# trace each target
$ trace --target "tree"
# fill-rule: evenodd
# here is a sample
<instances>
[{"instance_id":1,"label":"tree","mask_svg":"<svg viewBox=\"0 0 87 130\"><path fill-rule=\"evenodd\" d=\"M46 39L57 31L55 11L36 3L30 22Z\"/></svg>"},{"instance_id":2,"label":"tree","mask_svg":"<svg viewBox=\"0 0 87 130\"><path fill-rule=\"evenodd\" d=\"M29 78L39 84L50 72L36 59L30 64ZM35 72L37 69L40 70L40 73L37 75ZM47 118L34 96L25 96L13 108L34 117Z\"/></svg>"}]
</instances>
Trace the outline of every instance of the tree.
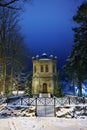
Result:
<instances>
[{"instance_id":1,"label":"tree","mask_svg":"<svg viewBox=\"0 0 87 130\"><path fill-rule=\"evenodd\" d=\"M27 78L26 82L25 93L28 94L29 97L33 96L32 95L32 72L30 72Z\"/></svg>"},{"instance_id":2,"label":"tree","mask_svg":"<svg viewBox=\"0 0 87 130\"><path fill-rule=\"evenodd\" d=\"M3 92L6 93L10 93L10 94L12 93L13 85L13 80L15 76L15 72L20 73L21 73L21 72L24 68L25 67L24 63L26 58L28 58L29 53L26 52L28 52L24 44L24 39L20 32L20 29L18 23L19 21L18 16L19 16L17 11L15 10L11 10L8 8L2 8L4 7L0 8L1 17L0 18L0 63L2 70L3 74L3 78L1 82L4 82L2 83L3 85Z\"/></svg>"},{"instance_id":3,"label":"tree","mask_svg":"<svg viewBox=\"0 0 87 130\"><path fill-rule=\"evenodd\" d=\"M66 81L67 79L67 83L68 81L71 85L72 83L73 88L73 92L75 96L75 86L77 83L77 76L74 70L73 71L73 67L70 65L72 65L71 58L70 58L65 62L67 63L63 66L62 71L63 76L64 75Z\"/></svg>"},{"instance_id":4,"label":"tree","mask_svg":"<svg viewBox=\"0 0 87 130\"><path fill-rule=\"evenodd\" d=\"M31 0L7 0L9 1L5 0L0 0L0 6L6 8L18 10L22 9L22 6L24 2L27 2Z\"/></svg>"},{"instance_id":5,"label":"tree","mask_svg":"<svg viewBox=\"0 0 87 130\"><path fill-rule=\"evenodd\" d=\"M56 86L54 90L54 95L58 97L61 97L62 95L61 85L60 80L60 74L59 71L56 77L56 85L54 86Z\"/></svg>"},{"instance_id":6,"label":"tree","mask_svg":"<svg viewBox=\"0 0 87 130\"><path fill-rule=\"evenodd\" d=\"M74 78L77 78L78 85L79 91L79 96L82 96L82 84L81 86L83 80L87 79L87 2L83 2L78 8L78 9L76 13L77 14L73 16L74 23L75 21L77 24L77 26L73 28L74 34L74 40L75 44L73 45L73 49L69 58L66 63L65 67L64 68L67 74L67 75L71 75L70 77L72 76L73 78L75 74L76 77Z\"/></svg>"}]
</instances>

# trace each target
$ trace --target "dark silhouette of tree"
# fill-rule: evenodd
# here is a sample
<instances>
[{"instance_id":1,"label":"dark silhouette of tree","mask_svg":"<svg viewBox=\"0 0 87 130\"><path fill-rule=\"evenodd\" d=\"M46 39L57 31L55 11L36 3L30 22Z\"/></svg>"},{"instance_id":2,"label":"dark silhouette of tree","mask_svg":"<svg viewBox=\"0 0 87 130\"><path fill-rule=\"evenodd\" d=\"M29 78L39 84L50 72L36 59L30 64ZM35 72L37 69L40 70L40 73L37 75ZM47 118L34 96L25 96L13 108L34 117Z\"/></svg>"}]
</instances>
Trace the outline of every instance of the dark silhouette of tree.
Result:
<instances>
[{"instance_id":1,"label":"dark silhouette of tree","mask_svg":"<svg viewBox=\"0 0 87 130\"><path fill-rule=\"evenodd\" d=\"M62 95L62 90L60 80L60 72L58 72L56 78L56 83L54 91L54 95L57 97L61 97Z\"/></svg>"},{"instance_id":2,"label":"dark silhouette of tree","mask_svg":"<svg viewBox=\"0 0 87 130\"><path fill-rule=\"evenodd\" d=\"M30 0L0 0L0 6L6 8L18 10L22 9L22 6L24 2L30 2Z\"/></svg>"},{"instance_id":3,"label":"dark silhouette of tree","mask_svg":"<svg viewBox=\"0 0 87 130\"><path fill-rule=\"evenodd\" d=\"M73 76L76 80L77 79L79 91L78 95L81 96L82 96L82 80L83 82L86 78L87 80L87 2L83 2L78 8L77 13L76 11L76 15L73 16L73 19L76 24L77 22L77 26L73 28L74 34L74 40L75 44L73 45L73 49L69 58L67 61L65 66L64 69L67 75L71 76L69 77L73 79ZM74 76L75 74L75 78Z\"/></svg>"},{"instance_id":4,"label":"dark silhouette of tree","mask_svg":"<svg viewBox=\"0 0 87 130\"><path fill-rule=\"evenodd\" d=\"M25 94L28 94L29 97L33 96L32 95L32 72L30 72L28 76L26 81Z\"/></svg>"},{"instance_id":5,"label":"dark silhouette of tree","mask_svg":"<svg viewBox=\"0 0 87 130\"><path fill-rule=\"evenodd\" d=\"M9 8L0 7L0 15L1 13L0 18L0 65L2 69L2 74L0 74L2 76L3 74L3 77L1 81L0 82L2 82L3 90L4 93L10 93L11 95L13 88L14 80L15 76L15 72L17 73L21 73L21 71L25 68L25 64L26 58L29 58L29 49L27 52L27 49L24 43L24 39L21 33L20 32L20 28L18 24L19 22L19 15L18 11L14 10L10 10Z\"/></svg>"}]
</instances>

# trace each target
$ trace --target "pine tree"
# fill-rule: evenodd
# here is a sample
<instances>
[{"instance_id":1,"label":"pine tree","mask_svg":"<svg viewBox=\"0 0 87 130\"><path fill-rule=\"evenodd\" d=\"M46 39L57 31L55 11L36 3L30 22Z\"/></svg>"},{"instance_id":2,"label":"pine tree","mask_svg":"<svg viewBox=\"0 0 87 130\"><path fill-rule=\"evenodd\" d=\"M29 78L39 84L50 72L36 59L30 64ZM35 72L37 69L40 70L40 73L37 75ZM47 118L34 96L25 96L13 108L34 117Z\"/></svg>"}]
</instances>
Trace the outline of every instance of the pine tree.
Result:
<instances>
[{"instance_id":1,"label":"pine tree","mask_svg":"<svg viewBox=\"0 0 87 130\"><path fill-rule=\"evenodd\" d=\"M54 91L54 95L57 97L61 97L62 95L61 85L60 82L60 73L58 72L56 79L56 86Z\"/></svg>"},{"instance_id":2,"label":"pine tree","mask_svg":"<svg viewBox=\"0 0 87 130\"><path fill-rule=\"evenodd\" d=\"M82 3L80 6L79 5L77 12L76 11L76 15L73 16L74 23L75 21L77 24L77 26L73 28L74 34L74 39L75 45L74 43L73 49L69 58L66 63L65 67L64 68L67 74L67 75L71 75L73 77L75 75L77 79L79 91L79 96L82 96L82 84L81 86L83 80L87 79L87 2Z\"/></svg>"},{"instance_id":3,"label":"pine tree","mask_svg":"<svg viewBox=\"0 0 87 130\"><path fill-rule=\"evenodd\" d=\"M25 94L28 94L29 97L33 96L32 95L32 72L30 72L30 74L28 76L26 83Z\"/></svg>"}]
</instances>

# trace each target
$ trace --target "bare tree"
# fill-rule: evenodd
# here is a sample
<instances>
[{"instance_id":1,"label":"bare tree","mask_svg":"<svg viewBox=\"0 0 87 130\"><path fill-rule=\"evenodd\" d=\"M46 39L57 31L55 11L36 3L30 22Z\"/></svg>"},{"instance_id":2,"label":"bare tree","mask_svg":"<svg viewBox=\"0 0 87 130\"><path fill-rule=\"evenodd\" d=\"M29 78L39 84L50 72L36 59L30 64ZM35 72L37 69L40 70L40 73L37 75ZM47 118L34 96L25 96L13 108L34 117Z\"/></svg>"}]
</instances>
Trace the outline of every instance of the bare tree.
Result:
<instances>
[{"instance_id":1,"label":"bare tree","mask_svg":"<svg viewBox=\"0 0 87 130\"><path fill-rule=\"evenodd\" d=\"M15 71L19 73L21 71L22 71L24 65L23 62L24 60L27 56L26 50L24 44L23 37L20 33L20 29L18 25L19 19L18 20L19 13L15 10L10 10L9 8L5 8L4 7L0 8L1 15L0 22L0 61L2 66L3 74L3 81L2 79L3 85L3 92L6 93L10 93L10 94L12 93L13 85L13 79L15 76L14 77Z\"/></svg>"},{"instance_id":2,"label":"bare tree","mask_svg":"<svg viewBox=\"0 0 87 130\"><path fill-rule=\"evenodd\" d=\"M32 0L7 0L9 1L5 0L0 0L0 6L3 7L13 9L20 10L24 2L30 2Z\"/></svg>"}]
</instances>

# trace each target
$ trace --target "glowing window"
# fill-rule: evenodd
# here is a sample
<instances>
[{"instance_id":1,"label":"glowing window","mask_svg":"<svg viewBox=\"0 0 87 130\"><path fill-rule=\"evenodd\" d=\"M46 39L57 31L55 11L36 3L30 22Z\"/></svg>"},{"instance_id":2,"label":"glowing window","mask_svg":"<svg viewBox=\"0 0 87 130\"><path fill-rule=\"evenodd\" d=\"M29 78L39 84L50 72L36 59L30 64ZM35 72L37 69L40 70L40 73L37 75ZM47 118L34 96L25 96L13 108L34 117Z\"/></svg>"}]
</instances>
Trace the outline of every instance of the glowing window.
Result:
<instances>
[{"instance_id":1,"label":"glowing window","mask_svg":"<svg viewBox=\"0 0 87 130\"><path fill-rule=\"evenodd\" d=\"M36 74L36 66L34 66L34 71Z\"/></svg>"},{"instance_id":2,"label":"glowing window","mask_svg":"<svg viewBox=\"0 0 87 130\"><path fill-rule=\"evenodd\" d=\"M45 72L48 72L49 70L48 65L46 65L45 68Z\"/></svg>"},{"instance_id":3,"label":"glowing window","mask_svg":"<svg viewBox=\"0 0 87 130\"><path fill-rule=\"evenodd\" d=\"M41 65L41 72L45 71L44 70L43 65Z\"/></svg>"}]
</instances>

